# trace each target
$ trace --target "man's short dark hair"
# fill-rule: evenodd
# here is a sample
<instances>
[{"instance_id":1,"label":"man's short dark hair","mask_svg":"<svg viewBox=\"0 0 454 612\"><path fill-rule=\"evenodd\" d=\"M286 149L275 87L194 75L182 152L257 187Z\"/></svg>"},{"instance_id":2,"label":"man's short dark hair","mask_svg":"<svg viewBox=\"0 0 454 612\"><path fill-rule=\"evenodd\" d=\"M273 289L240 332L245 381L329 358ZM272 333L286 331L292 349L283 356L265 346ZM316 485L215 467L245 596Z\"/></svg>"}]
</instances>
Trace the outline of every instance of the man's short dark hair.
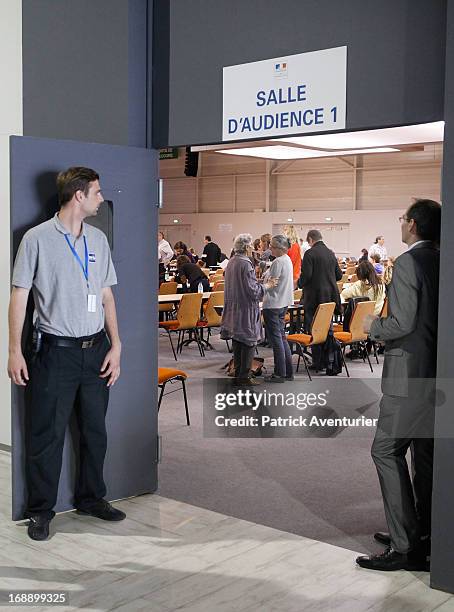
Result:
<instances>
[{"instance_id":1,"label":"man's short dark hair","mask_svg":"<svg viewBox=\"0 0 454 612\"><path fill-rule=\"evenodd\" d=\"M90 183L100 179L97 172L89 168L83 167L71 167L66 170L59 173L56 180L57 185L59 205L63 206L72 199L75 193L80 190L87 196L90 188Z\"/></svg>"},{"instance_id":2,"label":"man's short dark hair","mask_svg":"<svg viewBox=\"0 0 454 612\"><path fill-rule=\"evenodd\" d=\"M440 239L441 223L441 206L438 202L428 199L417 199L408 209L406 213L406 217L415 221L418 237L423 240L430 240L439 243Z\"/></svg>"},{"instance_id":3,"label":"man's short dark hair","mask_svg":"<svg viewBox=\"0 0 454 612\"><path fill-rule=\"evenodd\" d=\"M211 242L211 237L210 235L206 235L205 237L205 241L206 240L209 242Z\"/></svg>"},{"instance_id":4,"label":"man's short dark hair","mask_svg":"<svg viewBox=\"0 0 454 612\"><path fill-rule=\"evenodd\" d=\"M176 261L177 267L178 268L187 263L190 263L190 258L184 255L179 255L181 256L178 256Z\"/></svg>"},{"instance_id":5,"label":"man's short dark hair","mask_svg":"<svg viewBox=\"0 0 454 612\"><path fill-rule=\"evenodd\" d=\"M315 229L308 231L306 240L308 241L310 239L315 242L322 240L322 235L320 231Z\"/></svg>"},{"instance_id":6,"label":"man's short dark hair","mask_svg":"<svg viewBox=\"0 0 454 612\"><path fill-rule=\"evenodd\" d=\"M378 235L380 236L377 236L375 240L375 244L378 244L378 241L384 237L382 235Z\"/></svg>"}]
</instances>

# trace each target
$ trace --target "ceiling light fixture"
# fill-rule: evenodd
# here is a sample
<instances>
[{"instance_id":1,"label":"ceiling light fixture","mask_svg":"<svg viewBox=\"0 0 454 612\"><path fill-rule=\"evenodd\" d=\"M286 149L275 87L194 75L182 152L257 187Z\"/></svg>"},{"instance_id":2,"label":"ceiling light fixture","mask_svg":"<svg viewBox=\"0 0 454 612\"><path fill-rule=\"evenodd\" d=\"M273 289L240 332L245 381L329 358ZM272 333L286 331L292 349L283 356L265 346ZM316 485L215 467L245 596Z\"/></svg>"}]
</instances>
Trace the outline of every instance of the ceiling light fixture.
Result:
<instances>
[{"instance_id":1,"label":"ceiling light fixture","mask_svg":"<svg viewBox=\"0 0 454 612\"><path fill-rule=\"evenodd\" d=\"M430 123L392 128L342 133L276 139L280 142L325 149L365 148L380 147L425 143L442 142L444 137L444 121Z\"/></svg>"},{"instance_id":2,"label":"ceiling light fixture","mask_svg":"<svg viewBox=\"0 0 454 612\"><path fill-rule=\"evenodd\" d=\"M247 156L279 160L304 159L343 156L376 153L381 153L398 152L397 148L384 147L369 149L339 150L333 151L324 151L313 149L275 145L277 146L249 147L233 149L219 150L215 152L232 155Z\"/></svg>"}]
</instances>

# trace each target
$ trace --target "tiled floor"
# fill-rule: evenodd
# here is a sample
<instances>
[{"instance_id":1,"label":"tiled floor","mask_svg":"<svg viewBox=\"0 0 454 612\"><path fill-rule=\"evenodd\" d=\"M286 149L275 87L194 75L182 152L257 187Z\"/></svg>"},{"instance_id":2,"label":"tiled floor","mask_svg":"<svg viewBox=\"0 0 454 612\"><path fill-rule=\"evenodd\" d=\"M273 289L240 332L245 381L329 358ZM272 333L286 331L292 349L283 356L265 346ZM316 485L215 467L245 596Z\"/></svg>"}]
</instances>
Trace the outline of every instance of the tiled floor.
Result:
<instances>
[{"instance_id":1,"label":"tiled floor","mask_svg":"<svg viewBox=\"0 0 454 612\"><path fill-rule=\"evenodd\" d=\"M28 539L25 526L9 521L11 499L9 454L0 451L0 486L3 493L0 500L0 590L16 589L61 590L69 592L70 606L56 609L74 610L81 608L94 611L117 610L128 612L143 610L154 612L177 610L200 612L242 611L287 612L339 610L385 612L454 611L454 597L428 588L429 575L403 572L381 573L368 572L355 567L355 552L223 515L155 495L148 495L117 503L129 516L123 523L111 524L69 513L57 516L52 523L51 540L39 543Z\"/></svg>"}]
</instances>

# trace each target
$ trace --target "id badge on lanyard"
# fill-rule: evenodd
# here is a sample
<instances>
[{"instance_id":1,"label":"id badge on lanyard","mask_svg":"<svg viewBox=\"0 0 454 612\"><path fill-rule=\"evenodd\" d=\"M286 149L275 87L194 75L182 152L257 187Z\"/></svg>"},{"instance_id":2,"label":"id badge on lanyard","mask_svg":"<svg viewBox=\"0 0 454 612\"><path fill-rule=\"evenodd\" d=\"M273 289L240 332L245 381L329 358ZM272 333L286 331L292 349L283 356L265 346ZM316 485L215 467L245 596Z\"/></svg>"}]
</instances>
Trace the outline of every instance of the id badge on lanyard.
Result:
<instances>
[{"instance_id":1,"label":"id badge on lanyard","mask_svg":"<svg viewBox=\"0 0 454 612\"><path fill-rule=\"evenodd\" d=\"M88 268L88 249L86 239L83 235L84 243L85 266L82 262L77 252L71 243L69 239L67 234L65 234L65 238L74 256L78 262L83 272L85 279L87 283L87 288L89 291ZM87 298L87 311L91 313L97 313L97 298L96 294L88 293Z\"/></svg>"}]
</instances>

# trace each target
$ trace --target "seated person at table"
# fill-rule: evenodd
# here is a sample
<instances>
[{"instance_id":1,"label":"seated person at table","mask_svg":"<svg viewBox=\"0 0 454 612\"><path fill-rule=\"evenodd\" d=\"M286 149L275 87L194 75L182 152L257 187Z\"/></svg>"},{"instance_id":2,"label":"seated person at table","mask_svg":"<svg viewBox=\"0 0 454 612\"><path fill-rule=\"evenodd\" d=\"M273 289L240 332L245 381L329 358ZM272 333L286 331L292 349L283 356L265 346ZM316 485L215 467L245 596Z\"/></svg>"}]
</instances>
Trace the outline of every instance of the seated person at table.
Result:
<instances>
[{"instance_id":1,"label":"seated person at table","mask_svg":"<svg viewBox=\"0 0 454 612\"><path fill-rule=\"evenodd\" d=\"M202 269L196 264L190 262L188 257L184 255L180 255L176 260L177 266L177 274L174 281L184 284L183 291L187 282L189 283L189 292L194 293L198 292L199 283L202 283L203 291L206 292L211 291L209 281Z\"/></svg>"},{"instance_id":2,"label":"seated person at table","mask_svg":"<svg viewBox=\"0 0 454 612\"><path fill-rule=\"evenodd\" d=\"M388 286L391 282L393 273L393 269L395 258L394 256L388 256L388 259L385 268L383 276L383 280L386 286Z\"/></svg>"},{"instance_id":3,"label":"seated person at table","mask_svg":"<svg viewBox=\"0 0 454 612\"><path fill-rule=\"evenodd\" d=\"M373 255L372 256L373 266L377 274L383 274L384 270L384 266L381 262L381 258L379 254L378 253Z\"/></svg>"},{"instance_id":4,"label":"seated person at table","mask_svg":"<svg viewBox=\"0 0 454 612\"><path fill-rule=\"evenodd\" d=\"M360 263L364 261L369 261L369 257L368 250L365 248L364 247L361 251L362 254L358 261L358 263Z\"/></svg>"},{"instance_id":5,"label":"seated person at table","mask_svg":"<svg viewBox=\"0 0 454 612\"><path fill-rule=\"evenodd\" d=\"M357 274L358 280L347 287L341 292L341 297L344 301L354 297L367 297L372 301L376 301L374 312L375 315L379 316L383 307L385 296L385 288L384 284L377 275L371 262L362 261L357 268Z\"/></svg>"},{"instance_id":6,"label":"seated person at table","mask_svg":"<svg viewBox=\"0 0 454 612\"><path fill-rule=\"evenodd\" d=\"M176 257L183 255L187 257L191 263L196 263L196 259L188 249L186 244L182 241L178 241L174 246L174 250Z\"/></svg>"}]
</instances>

